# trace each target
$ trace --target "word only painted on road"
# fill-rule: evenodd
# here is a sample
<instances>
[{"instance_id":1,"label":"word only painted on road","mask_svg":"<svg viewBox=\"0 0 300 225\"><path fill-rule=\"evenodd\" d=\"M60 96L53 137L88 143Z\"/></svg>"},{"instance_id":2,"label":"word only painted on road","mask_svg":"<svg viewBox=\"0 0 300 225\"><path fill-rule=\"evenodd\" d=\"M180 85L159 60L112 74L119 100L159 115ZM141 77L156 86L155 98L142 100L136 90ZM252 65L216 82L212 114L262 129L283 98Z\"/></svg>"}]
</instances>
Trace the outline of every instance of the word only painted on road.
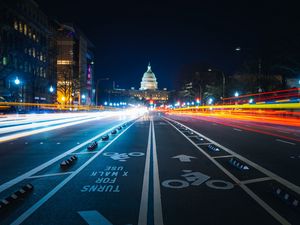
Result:
<instances>
[{"instance_id":1,"label":"word only painted on road","mask_svg":"<svg viewBox=\"0 0 300 225\"><path fill-rule=\"evenodd\" d=\"M95 179L94 183L90 185L85 185L81 188L80 192L108 192L117 193L121 191L119 186L121 185L117 184L118 178L123 177L127 177L128 175L128 171L124 170L124 166L107 166L104 170L98 171L93 171L90 173L90 177L94 177Z\"/></svg>"},{"instance_id":2,"label":"word only painted on road","mask_svg":"<svg viewBox=\"0 0 300 225\"><path fill-rule=\"evenodd\" d=\"M114 160L121 161L119 162L124 162L131 158L132 157L138 157L146 155L142 152L138 152L122 153L110 152L106 152L102 154L104 155L102 156L106 156L109 157Z\"/></svg>"},{"instance_id":3,"label":"word only painted on road","mask_svg":"<svg viewBox=\"0 0 300 225\"><path fill-rule=\"evenodd\" d=\"M166 180L162 182L162 186L167 187L165 188L179 189L186 188L190 186L199 186L204 183L209 187L215 189L220 189L224 190L231 189L235 186L230 182L222 180L210 180L211 177L207 175L200 172L189 170L183 170L181 171L185 174L180 175L186 180L176 179L172 179Z\"/></svg>"}]
</instances>

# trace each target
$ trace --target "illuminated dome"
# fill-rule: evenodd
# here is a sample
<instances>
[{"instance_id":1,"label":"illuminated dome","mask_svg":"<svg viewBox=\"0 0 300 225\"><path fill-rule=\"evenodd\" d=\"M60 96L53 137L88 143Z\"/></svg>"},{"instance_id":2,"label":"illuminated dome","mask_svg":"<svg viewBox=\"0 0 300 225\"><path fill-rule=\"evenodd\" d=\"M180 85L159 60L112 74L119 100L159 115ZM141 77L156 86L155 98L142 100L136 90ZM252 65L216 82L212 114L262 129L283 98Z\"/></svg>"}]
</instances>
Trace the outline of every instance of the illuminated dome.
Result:
<instances>
[{"instance_id":1,"label":"illuminated dome","mask_svg":"<svg viewBox=\"0 0 300 225\"><path fill-rule=\"evenodd\" d=\"M155 74L152 72L150 62L149 62L148 66L148 70L144 73L141 84L140 90L156 90L158 88L158 84L156 80Z\"/></svg>"}]
</instances>

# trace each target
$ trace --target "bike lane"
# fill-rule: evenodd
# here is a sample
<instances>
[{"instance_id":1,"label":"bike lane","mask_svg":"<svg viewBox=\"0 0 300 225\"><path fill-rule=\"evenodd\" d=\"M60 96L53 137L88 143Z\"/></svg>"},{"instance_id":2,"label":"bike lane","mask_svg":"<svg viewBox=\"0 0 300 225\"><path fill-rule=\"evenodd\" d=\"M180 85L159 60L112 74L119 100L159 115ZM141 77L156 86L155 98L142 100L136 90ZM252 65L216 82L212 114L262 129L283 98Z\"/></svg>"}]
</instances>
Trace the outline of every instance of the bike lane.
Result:
<instances>
[{"instance_id":1,"label":"bike lane","mask_svg":"<svg viewBox=\"0 0 300 225\"><path fill-rule=\"evenodd\" d=\"M233 225L262 224L280 224L267 212L258 204L228 176L173 127L164 120L157 118L154 124L156 136L157 153L161 190L162 212L164 225L177 225L187 224L191 225L206 224L229 224ZM226 153L218 152L218 157L226 157ZM199 145L206 145L206 141L199 139ZM195 134L189 132L187 135L192 138L196 138Z\"/></svg>"},{"instance_id":2,"label":"bike lane","mask_svg":"<svg viewBox=\"0 0 300 225\"><path fill-rule=\"evenodd\" d=\"M139 213L140 205L146 154L149 132L149 121L145 121L139 120L114 142L101 154L97 157L52 197L35 211L21 224L107 224L132 225L137 224Z\"/></svg>"}]
</instances>

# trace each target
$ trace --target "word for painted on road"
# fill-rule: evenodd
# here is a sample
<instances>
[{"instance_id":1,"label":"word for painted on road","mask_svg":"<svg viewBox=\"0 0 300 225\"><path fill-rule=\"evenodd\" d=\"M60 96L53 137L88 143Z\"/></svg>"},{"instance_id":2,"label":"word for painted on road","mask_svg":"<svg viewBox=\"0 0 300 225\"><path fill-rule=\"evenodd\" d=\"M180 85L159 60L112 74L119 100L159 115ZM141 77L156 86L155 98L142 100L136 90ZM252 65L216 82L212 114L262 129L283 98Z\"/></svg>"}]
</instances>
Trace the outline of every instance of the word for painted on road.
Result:
<instances>
[{"instance_id":1,"label":"word for painted on road","mask_svg":"<svg viewBox=\"0 0 300 225\"><path fill-rule=\"evenodd\" d=\"M129 172L125 170L123 166L107 166L104 170L98 171L92 171L89 176L95 178L93 183L89 185L84 185L81 189L80 191L84 193L85 192L90 192L88 193L97 192L106 192L117 193L121 191L120 186L118 180L121 177L127 177Z\"/></svg>"}]
</instances>

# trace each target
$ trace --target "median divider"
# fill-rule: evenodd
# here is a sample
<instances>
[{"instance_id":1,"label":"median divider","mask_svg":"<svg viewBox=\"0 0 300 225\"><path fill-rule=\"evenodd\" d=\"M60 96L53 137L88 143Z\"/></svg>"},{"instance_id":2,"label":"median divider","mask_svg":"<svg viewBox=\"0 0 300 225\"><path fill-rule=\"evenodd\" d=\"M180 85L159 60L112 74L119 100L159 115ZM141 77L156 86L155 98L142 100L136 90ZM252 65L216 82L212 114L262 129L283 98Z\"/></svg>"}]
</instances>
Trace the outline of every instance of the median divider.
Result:
<instances>
[{"instance_id":1,"label":"median divider","mask_svg":"<svg viewBox=\"0 0 300 225\"><path fill-rule=\"evenodd\" d=\"M4 199L3 198L0 202L0 211L5 209L6 208L10 206L17 201L22 197L23 197L27 194L33 190L33 185L31 184L27 184L23 186L17 191L16 191L9 196Z\"/></svg>"},{"instance_id":2,"label":"median divider","mask_svg":"<svg viewBox=\"0 0 300 225\"><path fill-rule=\"evenodd\" d=\"M277 186L272 186L272 191L275 197L279 199L288 205L294 208L299 210L300 208L299 200L299 196L297 197L296 198L296 194L293 194L289 191L281 187Z\"/></svg>"},{"instance_id":3,"label":"median divider","mask_svg":"<svg viewBox=\"0 0 300 225\"><path fill-rule=\"evenodd\" d=\"M105 141L109 140L109 135L105 135L101 137L102 142L103 141Z\"/></svg>"},{"instance_id":4,"label":"median divider","mask_svg":"<svg viewBox=\"0 0 300 225\"><path fill-rule=\"evenodd\" d=\"M217 146L210 144L207 146L209 150L216 152L219 152L220 150Z\"/></svg>"},{"instance_id":5,"label":"median divider","mask_svg":"<svg viewBox=\"0 0 300 225\"><path fill-rule=\"evenodd\" d=\"M243 171L245 170L249 170L250 168L246 165L234 158L230 158L230 160L228 161L230 165L231 165L236 168Z\"/></svg>"},{"instance_id":6,"label":"median divider","mask_svg":"<svg viewBox=\"0 0 300 225\"><path fill-rule=\"evenodd\" d=\"M79 158L75 155L72 155L69 159L65 160L60 163L60 167L66 169L64 168L68 168L70 166L75 163L75 161Z\"/></svg>"},{"instance_id":7,"label":"median divider","mask_svg":"<svg viewBox=\"0 0 300 225\"><path fill-rule=\"evenodd\" d=\"M98 146L98 142L96 141L95 141L91 143L90 144L87 148L89 151L95 150Z\"/></svg>"}]
</instances>

